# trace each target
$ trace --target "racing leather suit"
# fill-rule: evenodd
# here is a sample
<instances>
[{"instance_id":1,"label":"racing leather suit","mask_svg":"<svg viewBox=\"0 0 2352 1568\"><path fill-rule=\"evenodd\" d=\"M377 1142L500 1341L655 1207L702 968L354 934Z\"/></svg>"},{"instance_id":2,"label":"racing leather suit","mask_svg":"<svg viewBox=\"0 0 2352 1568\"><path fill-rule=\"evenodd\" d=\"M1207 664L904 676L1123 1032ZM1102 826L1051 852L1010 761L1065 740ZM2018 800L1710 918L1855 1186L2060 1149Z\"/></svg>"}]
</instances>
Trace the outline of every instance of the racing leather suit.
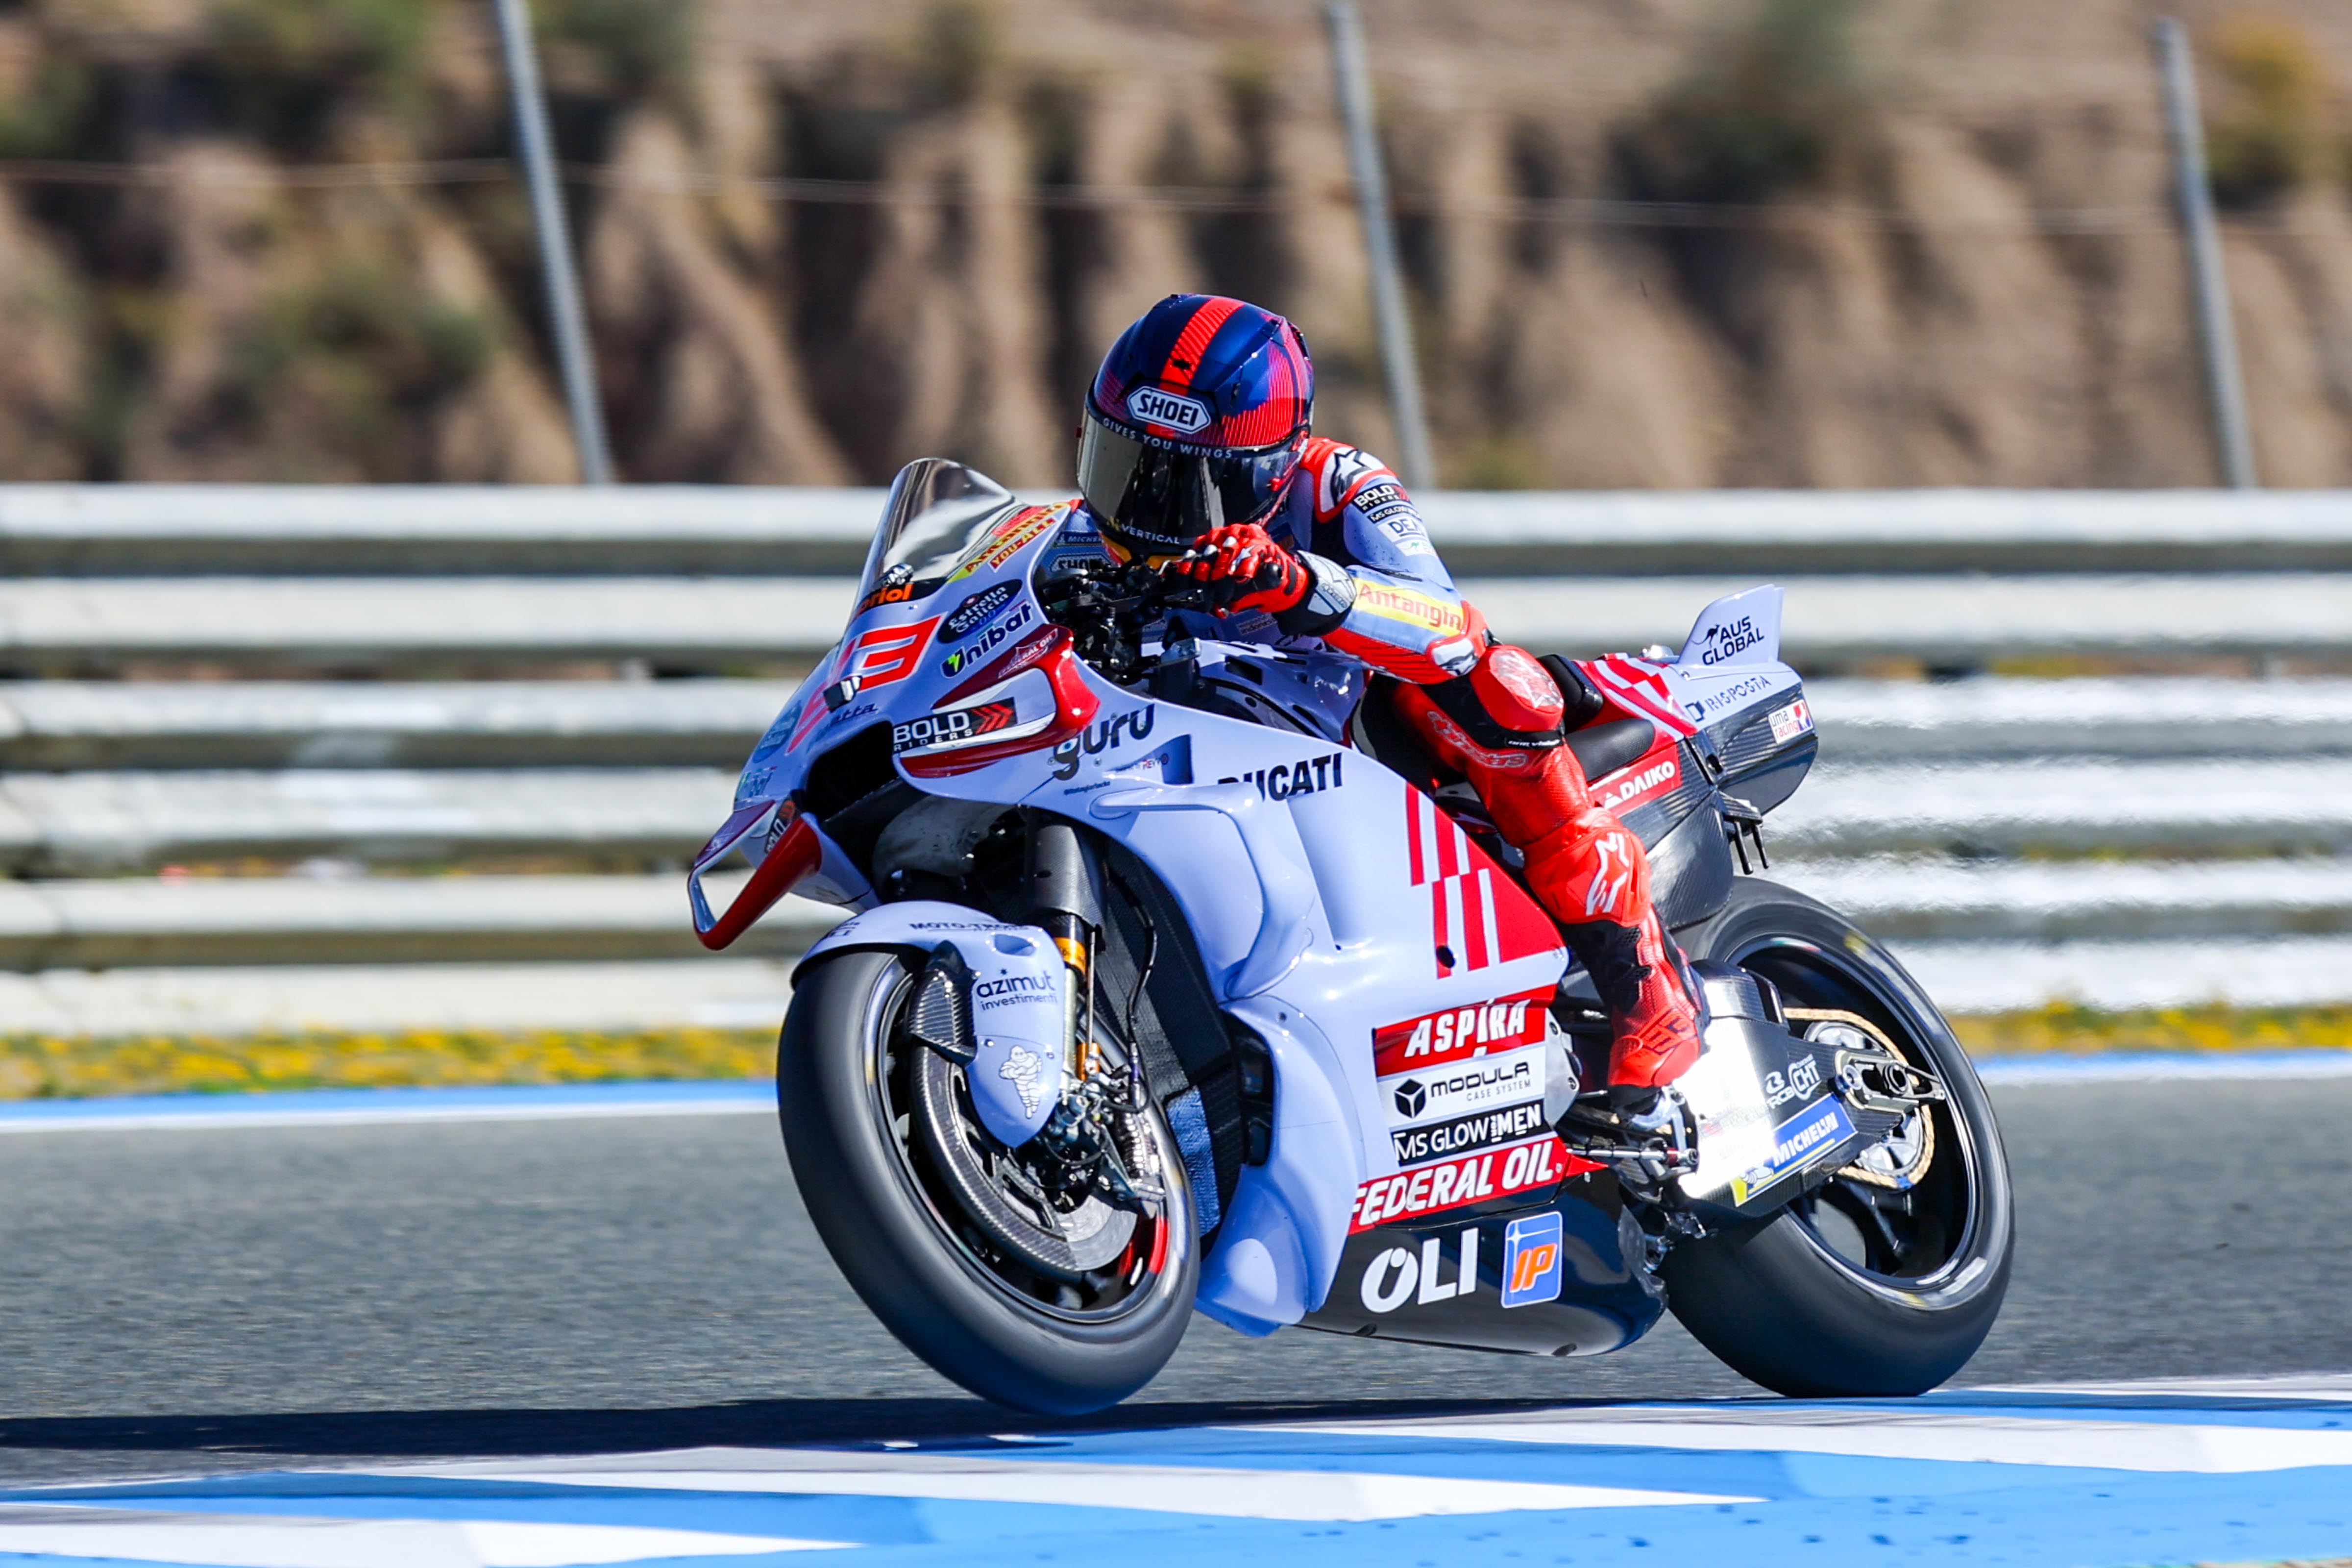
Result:
<instances>
[{"instance_id":1,"label":"racing leather suit","mask_svg":"<svg viewBox=\"0 0 2352 1568\"><path fill-rule=\"evenodd\" d=\"M1476 791L1500 834L1525 856L1526 879L1593 980L1615 1031L1611 1082L1639 1088L1666 1083L1698 1056L1697 1010L1650 900L1647 862L1640 841L1593 798L1580 763L1565 743L1565 700L1551 675L1525 650L1493 640L1479 612L1460 596L1397 476L1368 452L1332 440L1311 438L1282 502L1259 526L1312 577L1296 606L1276 612L1239 607L1213 618L1200 612L1176 612L1194 632L1223 641L1338 650L1403 682L1397 707L1442 764L1462 773ZM1062 542L1076 545L1096 527L1083 502L1074 502Z\"/></svg>"}]
</instances>

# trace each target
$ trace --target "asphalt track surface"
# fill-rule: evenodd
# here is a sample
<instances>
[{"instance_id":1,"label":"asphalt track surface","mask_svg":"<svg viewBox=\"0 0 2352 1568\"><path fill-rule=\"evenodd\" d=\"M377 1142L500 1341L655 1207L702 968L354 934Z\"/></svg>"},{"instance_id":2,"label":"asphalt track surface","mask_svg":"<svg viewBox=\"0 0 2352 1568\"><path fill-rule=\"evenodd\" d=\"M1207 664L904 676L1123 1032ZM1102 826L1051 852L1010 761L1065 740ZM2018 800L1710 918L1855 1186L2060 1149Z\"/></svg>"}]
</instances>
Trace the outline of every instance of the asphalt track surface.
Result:
<instances>
[{"instance_id":1,"label":"asphalt track surface","mask_svg":"<svg viewBox=\"0 0 2352 1568\"><path fill-rule=\"evenodd\" d=\"M905 1353L866 1313L829 1263L803 1211L772 1121L755 1114L654 1119L108 1132L0 1139L0 1480L18 1486L172 1474L721 1446L760 1447L1049 1429L971 1399ZM2352 1080L2015 1087L1996 1091L2020 1194L2020 1257L2006 1314L1960 1383L1978 1385L2352 1369ZM1643 1344L1611 1357L1559 1363L1384 1345L1290 1331L1254 1342L1199 1319L1173 1363L1111 1426L1491 1414L1576 1401L1674 1400L1756 1394L1667 1321Z\"/></svg>"}]
</instances>

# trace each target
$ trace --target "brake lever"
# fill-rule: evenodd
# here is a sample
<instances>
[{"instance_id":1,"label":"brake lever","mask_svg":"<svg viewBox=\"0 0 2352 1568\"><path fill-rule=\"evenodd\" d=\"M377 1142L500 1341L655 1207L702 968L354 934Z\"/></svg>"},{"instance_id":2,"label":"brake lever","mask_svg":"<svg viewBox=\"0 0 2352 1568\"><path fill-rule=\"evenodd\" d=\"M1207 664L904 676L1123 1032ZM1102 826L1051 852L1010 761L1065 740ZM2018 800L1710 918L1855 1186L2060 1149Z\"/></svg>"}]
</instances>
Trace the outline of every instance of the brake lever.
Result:
<instances>
[{"instance_id":1,"label":"brake lever","mask_svg":"<svg viewBox=\"0 0 2352 1568\"><path fill-rule=\"evenodd\" d=\"M1168 590L1152 596L1153 607L1164 609L1187 609L1215 613L1219 607L1214 590L1207 585L1181 582L1170 584Z\"/></svg>"}]
</instances>

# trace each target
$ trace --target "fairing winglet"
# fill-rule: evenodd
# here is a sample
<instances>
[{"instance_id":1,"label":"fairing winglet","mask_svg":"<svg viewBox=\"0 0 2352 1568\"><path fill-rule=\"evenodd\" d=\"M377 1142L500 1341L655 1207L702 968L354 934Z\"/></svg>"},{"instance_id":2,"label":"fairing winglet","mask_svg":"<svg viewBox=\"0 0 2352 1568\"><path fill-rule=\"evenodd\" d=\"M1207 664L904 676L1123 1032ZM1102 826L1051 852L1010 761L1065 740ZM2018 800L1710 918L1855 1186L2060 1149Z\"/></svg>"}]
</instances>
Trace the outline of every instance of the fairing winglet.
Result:
<instances>
[{"instance_id":1,"label":"fairing winglet","mask_svg":"<svg viewBox=\"0 0 2352 1568\"><path fill-rule=\"evenodd\" d=\"M786 895L815 871L823 858L823 844L812 820L793 815L792 803L767 799L739 808L708 842L693 862L688 878L689 900L698 938L708 950L725 949ZM705 872L757 834L764 834L768 847L751 878L723 915L714 917L701 882Z\"/></svg>"}]
</instances>

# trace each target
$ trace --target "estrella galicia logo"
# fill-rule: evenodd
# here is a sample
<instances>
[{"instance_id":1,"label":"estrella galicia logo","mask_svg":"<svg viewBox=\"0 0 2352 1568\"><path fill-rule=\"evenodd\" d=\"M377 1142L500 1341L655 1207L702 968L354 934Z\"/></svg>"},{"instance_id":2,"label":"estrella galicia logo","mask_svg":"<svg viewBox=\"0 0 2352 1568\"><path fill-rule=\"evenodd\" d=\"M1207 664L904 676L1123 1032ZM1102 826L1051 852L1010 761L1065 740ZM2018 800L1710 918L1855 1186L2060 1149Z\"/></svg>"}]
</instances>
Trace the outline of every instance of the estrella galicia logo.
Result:
<instances>
[{"instance_id":1,"label":"estrella galicia logo","mask_svg":"<svg viewBox=\"0 0 2352 1568\"><path fill-rule=\"evenodd\" d=\"M1211 421L1212 414L1207 405L1196 397L1144 386L1129 394L1125 404L1128 413L1139 422L1173 428L1190 434L1204 428Z\"/></svg>"},{"instance_id":2,"label":"estrella galicia logo","mask_svg":"<svg viewBox=\"0 0 2352 1568\"><path fill-rule=\"evenodd\" d=\"M1562 1288L1563 1224L1559 1212L1549 1211L1511 1220L1506 1229L1500 1300L1505 1309L1558 1300Z\"/></svg>"},{"instance_id":3,"label":"estrella galicia logo","mask_svg":"<svg viewBox=\"0 0 2352 1568\"><path fill-rule=\"evenodd\" d=\"M1710 666L1728 661L1741 652L1762 642L1764 634L1754 625L1752 616L1744 616L1735 622L1721 623L1709 626L1704 637L1705 646L1700 654L1701 664Z\"/></svg>"},{"instance_id":4,"label":"estrella galicia logo","mask_svg":"<svg viewBox=\"0 0 2352 1568\"><path fill-rule=\"evenodd\" d=\"M1427 1107L1427 1089L1419 1079L1408 1078L1394 1089L1392 1098L1399 1114L1408 1119L1417 1118Z\"/></svg>"},{"instance_id":5,"label":"estrella galicia logo","mask_svg":"<svg viewBox=\"0 0 2352 1568\"><path fill-rule=\"evenodd\" d=\"M1076 776L1083 755L1094 755L1118 749L1129 739L1139 742L1150 735L1156 722L1156 706L1147 705L1092 724L1078 737L1060 743L1051 752L1055 764L1053 776L1063 781Z\"/></svg>"},{"instance_id":6,"label":"estrella galicia logo","mask_svg":"<svg viewBox=\"0 0 2352 1568\"><path fill-rule=\"evenodd\" d=\"M1018 591L1018 584L1007 582L982 590L967 597L944 617L939 636L940 641L953 642L971 633L1010 601Z\"/></svg>"},{"instance_id":7,"label":"estrella galicia logo","mask_svg":"<svg viewBox=\"0 0 2352 1568\"><path fill-rule=\"evenodd\" d=\"M978 664L1029 623L1034 616L1033 605L1024 603L1016 606L1011 614L978 636L967 646L954 650L940 664L942 676L952 677Z\"/></svg>"}]
</instances>

